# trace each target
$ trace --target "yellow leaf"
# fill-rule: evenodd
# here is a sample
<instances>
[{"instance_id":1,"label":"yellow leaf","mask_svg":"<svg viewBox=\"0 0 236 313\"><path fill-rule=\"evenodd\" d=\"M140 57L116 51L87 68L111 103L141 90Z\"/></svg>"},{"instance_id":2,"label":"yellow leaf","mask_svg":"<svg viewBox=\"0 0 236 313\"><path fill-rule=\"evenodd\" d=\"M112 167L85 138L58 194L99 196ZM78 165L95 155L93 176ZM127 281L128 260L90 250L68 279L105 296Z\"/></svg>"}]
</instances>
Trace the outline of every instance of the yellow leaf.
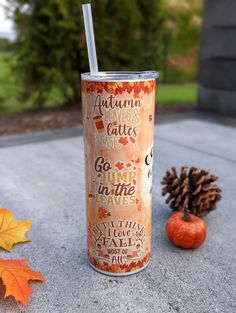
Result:
<instances>
[{"instance_id":1,"label":"yellow leaf","mask_svg":"<svg viewBox=\"0 0 236 313\"><path fill-rule=\"evenodd\" d=\"M10 251L11 250L13 245L17 243L23 242L27 242L29 241L25 234L30 230L32 225L32 221L21 221L16 220L13 218L13 214L10 210L2 208L0 210L0 247L8 251Z\"/></svg>"}]
</instances>

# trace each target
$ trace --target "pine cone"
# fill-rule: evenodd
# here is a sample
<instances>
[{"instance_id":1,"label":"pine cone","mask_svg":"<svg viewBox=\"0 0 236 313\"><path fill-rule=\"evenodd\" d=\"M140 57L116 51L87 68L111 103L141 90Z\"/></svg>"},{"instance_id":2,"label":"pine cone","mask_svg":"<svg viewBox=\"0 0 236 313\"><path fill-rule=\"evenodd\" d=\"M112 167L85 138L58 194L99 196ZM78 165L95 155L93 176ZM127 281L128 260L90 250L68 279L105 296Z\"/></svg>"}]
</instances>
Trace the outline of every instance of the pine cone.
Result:
<instances>
[{"instance_id":1,"label":"pine cone","mask_svg":"<svg viewBox=\"0 0 236 313\"><path fill-rule=\"evenodd\" d=\"M161 184L166 186L162 190L162 195L170 194L166 200L167 205L170 201L170 207L175 211L184 211L184 208L187 207L189 212L197 216L201 217L207 215L208 213L216 208L216 202L221 199L221 189L215 184L211 184L219 178L214 175L210 174L208 170L204 170L197 167L191 167L189 171L187 166L182 166L180 176L178 177L175 167L171 167L171 169L166 172L166 176L162 180Z\"/></svg>"}]
</instances>

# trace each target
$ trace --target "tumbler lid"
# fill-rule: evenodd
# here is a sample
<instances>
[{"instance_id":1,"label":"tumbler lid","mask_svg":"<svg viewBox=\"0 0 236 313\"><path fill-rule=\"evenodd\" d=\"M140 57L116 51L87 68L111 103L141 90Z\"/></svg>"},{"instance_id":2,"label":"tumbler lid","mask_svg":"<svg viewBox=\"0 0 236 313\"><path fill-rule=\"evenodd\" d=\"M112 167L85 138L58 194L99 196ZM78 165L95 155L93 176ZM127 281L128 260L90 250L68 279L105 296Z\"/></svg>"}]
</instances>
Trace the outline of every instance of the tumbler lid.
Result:
<instances>
[{"instance_id":1,"label":"tumbler lid","mask_svg":"<svg viewBox=\"0 0 236 313\"><path fill-rule=\"evenodd\" d=\"M159 72L155 71L108 71L106 72L99 72L98 75L91 75L91 73L90 72L81 74L82 80L94 81L101 82L112 82L119 81L123 82L136 81L140 81L153 80L159 77Z\"/></svg>"}]
</instances>

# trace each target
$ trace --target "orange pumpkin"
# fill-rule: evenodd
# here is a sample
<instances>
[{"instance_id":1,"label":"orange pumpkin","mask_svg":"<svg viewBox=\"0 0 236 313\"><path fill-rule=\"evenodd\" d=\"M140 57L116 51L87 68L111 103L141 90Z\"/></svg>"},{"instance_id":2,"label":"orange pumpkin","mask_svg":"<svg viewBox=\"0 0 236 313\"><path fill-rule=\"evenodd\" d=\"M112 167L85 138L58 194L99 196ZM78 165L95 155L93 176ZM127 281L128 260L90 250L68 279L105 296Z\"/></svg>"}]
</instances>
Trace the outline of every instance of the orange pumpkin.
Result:
<instances>
[{"instance_id":1,"label":"orange pumpkin","mask_svg":"<svg viewBox=\"0 0 236 313\"><path fill-rule=\"evenodd\" d=\"M166 233L169 240L177 246L181 247L186 249L191 248L193 249L198 247L204 242L207 233L207 229L206 225L203 220L196 216L192 214L185 212L177 212L170 217L167 222L166 227Z\"/></svg>"}]
</instances>

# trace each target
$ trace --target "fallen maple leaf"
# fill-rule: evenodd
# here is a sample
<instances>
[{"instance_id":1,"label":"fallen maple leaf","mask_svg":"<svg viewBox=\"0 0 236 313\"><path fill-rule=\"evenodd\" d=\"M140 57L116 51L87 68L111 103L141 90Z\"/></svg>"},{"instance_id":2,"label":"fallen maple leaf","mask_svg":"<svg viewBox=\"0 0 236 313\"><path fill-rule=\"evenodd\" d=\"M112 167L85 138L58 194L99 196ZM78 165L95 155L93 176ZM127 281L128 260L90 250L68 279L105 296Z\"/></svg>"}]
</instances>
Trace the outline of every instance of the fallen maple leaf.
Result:
<instances>
[{"instance_id":1,"label":"fallen maple leaf","mask_svg":"<svg viewBox=\"0 0 236 313\"><path fill-rule=\"evenodd\" d=\"M13 245L17 243L23 242L27 242L29 241L25 234L28 230L29 231L32 225L32 221L24 221L16 220L13 218L13 214L10 210L2 208L0 210L0 247L8 251L10 251L11 250Z\"/></svg>"},{"instance_id":2,"label":"fallen maple leaf","mask_svg":"<svg viewBox=\"0 0 236 313\"><path fill-rule=\"evenodd\" d=\"M28 297L32 292L32 290L28 284L29 280L34 280L38 281L43 282L45 281L43 276L38 272L32 271L25 263L29 262L27 259L15 260L13 259L9 260L0 259L0 277L3 283L6 287L6 291L4 297L5 298L9 296L13 296L16 301L20 301L24 305L26 305L28 301Z\"/></svg>"}]
</instances>

